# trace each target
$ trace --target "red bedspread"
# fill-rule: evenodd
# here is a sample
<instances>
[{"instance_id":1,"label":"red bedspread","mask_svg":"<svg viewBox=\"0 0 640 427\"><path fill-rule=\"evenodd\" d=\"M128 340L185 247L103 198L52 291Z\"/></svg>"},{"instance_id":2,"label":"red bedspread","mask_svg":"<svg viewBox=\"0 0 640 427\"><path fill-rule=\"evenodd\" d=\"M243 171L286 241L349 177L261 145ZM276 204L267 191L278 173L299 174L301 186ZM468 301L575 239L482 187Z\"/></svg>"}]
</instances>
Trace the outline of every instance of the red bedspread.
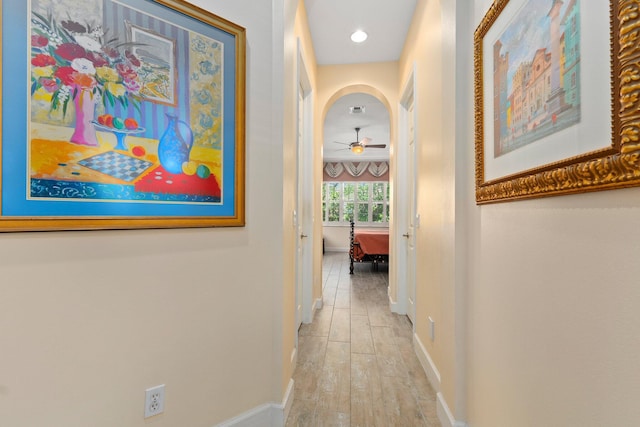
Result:
<instances>
[{"instance_id":1,"label":"red bedspread","mask_svg":"<svg viewBox=\"0 0 640 427\"><path fill-rule=\"evenodd\" d=\"M354 253L353 255L354 259L358 260L362 259L365 255L387 255L389 252L389 236L388 229L384 231L359 231L354 234ZM356 242L360 245L355 245Z\"/></svg>"}]
</instances>

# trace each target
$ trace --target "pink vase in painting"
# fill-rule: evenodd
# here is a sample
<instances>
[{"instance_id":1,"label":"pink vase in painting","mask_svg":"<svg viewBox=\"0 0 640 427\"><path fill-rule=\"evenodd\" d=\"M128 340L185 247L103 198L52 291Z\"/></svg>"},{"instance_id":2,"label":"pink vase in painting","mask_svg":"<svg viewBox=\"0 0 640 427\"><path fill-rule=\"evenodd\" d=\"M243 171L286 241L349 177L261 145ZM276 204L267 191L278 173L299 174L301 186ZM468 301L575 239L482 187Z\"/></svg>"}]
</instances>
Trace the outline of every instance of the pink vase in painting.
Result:
<instances>
[{"instance_id":1,"label":"pink vase in painting","mask_svg":"<svg viewBox=\"0 0 640 427\"><path fill-rule=\"evenodd\" d=\"M92 122L94 120L96 101L90 90L83 89L79 91L74 99L75 111L75 128L70 140L71 142L82 145L93 146L98 146L95 127Z\"/></svg>"}]
</instances>

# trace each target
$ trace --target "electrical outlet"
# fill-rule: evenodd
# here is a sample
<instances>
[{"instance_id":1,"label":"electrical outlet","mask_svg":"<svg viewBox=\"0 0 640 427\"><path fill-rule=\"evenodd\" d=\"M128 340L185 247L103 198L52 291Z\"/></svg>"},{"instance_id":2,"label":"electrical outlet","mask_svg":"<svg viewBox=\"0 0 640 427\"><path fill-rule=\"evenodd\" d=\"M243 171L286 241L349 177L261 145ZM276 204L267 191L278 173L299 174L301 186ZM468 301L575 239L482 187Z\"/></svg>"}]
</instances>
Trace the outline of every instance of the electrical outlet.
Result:
<instances>
[{"instance_id":1,"label":"electrical outlet","mask_svg":"<svg viewBox=\"0 0 640 427\"><path fill-rule=\"evenodd\" d=\"M153 387L146 390L145 401L145 418L151 417L159 414L164 412L165 390L165 385L164 384L157 386Z\"/></svg>"}]
</instances>

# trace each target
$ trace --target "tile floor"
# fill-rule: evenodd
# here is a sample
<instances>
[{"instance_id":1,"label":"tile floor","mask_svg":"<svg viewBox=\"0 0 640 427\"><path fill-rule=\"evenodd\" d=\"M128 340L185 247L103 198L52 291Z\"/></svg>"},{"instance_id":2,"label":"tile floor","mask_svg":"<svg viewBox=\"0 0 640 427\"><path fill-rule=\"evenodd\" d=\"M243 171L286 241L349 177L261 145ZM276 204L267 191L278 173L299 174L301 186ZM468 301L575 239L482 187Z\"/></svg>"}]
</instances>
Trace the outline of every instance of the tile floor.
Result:
<instances>
[{"instance_id":1,"label":"tile floor","mask_svg":"<svg viewBox=\"0 0 640 427\"><path fill-rule=\"evenodd\" d=\"M300 329L297 367L294 373L295 388L293 404L285 426L397 426L401 427L418 426L441 427L436 415L436 396L414 352L412 344L412 326L407 317L390 313L387 293L388 281L388 267L382 265L378 271L373 271L370 264L356 264L353 276L349 275L348 254L328 252L323 257L323 308L317 312L312 324L303 324Z\"/></svg>"}]
</instances>

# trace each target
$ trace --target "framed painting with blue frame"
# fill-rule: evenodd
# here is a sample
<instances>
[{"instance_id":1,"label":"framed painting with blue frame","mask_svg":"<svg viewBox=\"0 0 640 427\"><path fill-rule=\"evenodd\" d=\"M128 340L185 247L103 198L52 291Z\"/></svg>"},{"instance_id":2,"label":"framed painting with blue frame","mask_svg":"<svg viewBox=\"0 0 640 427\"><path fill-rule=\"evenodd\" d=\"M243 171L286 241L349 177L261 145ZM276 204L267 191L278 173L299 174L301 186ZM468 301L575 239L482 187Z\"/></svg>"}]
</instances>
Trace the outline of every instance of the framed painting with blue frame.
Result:
<instances>
[{"instance_id":1,"label":"framed painting with blue frame","mask_svg":"<svg viewBox=\"0 0 640 427\"><path fill-rule=\"evenodd\" d=\"M245 140L245 29L231 22L181 0L32 0L0 3L2 15L2 123L0 145L0 231L244 226Z\"/></svg>"}]
</instances>

